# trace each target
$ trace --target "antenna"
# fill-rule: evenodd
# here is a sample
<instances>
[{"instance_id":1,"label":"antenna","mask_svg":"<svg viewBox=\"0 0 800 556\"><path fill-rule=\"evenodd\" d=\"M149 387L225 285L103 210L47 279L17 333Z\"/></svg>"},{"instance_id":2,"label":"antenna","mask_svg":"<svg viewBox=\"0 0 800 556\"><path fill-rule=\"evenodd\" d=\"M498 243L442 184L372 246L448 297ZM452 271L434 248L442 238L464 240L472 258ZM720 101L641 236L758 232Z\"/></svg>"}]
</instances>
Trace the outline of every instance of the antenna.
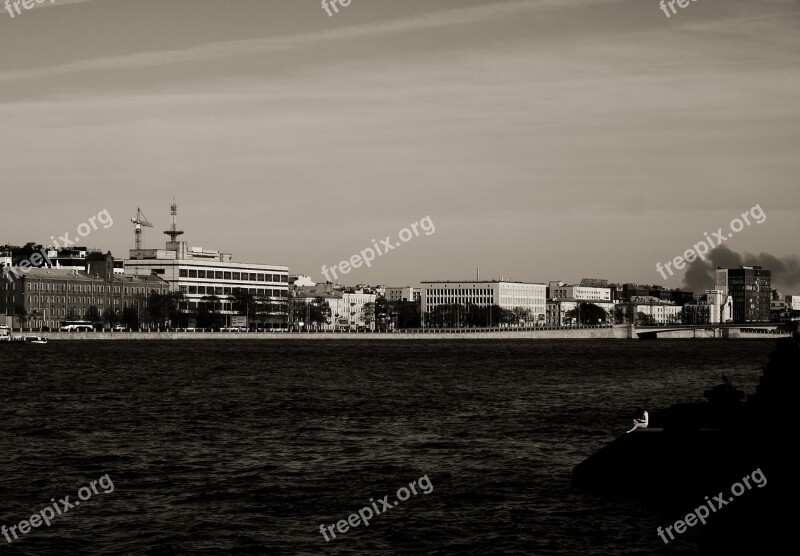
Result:
<instances>
[{"instance_id":1,"label":"antenna","mask_svg":"<svg viewBox=\"0 0 800 556\"><path fill-rule=\"evenodd\" d=\"M178 236L184 234L184 232L177 229L176 216L177 218L177 205L173 197L173 202L171 205L171 214L172 224L170 230L163 233L171 237L171 242L175 242Z\"/></svg>"}]
</instances>

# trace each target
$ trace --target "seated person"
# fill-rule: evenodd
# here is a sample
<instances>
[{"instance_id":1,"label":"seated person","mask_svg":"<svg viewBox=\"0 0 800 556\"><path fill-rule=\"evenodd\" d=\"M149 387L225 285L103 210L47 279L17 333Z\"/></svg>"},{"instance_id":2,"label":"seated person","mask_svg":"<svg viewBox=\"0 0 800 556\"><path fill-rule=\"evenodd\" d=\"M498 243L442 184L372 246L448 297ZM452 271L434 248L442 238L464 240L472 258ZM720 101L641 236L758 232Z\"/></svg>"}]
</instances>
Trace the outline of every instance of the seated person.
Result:
<instances>
[{"instance_id":1,"label":"seated person","mask_svg":"<svg viewBox=\"0 0 800 556\"><path fill-rule=\"evenodd\" d=\"M648 427L649 419L648 412L641 408L637 409L636 417L633 421L633 428L626 433L632 432L637 429L640 428L646 429Z\"/></svg>"}]
</instances>

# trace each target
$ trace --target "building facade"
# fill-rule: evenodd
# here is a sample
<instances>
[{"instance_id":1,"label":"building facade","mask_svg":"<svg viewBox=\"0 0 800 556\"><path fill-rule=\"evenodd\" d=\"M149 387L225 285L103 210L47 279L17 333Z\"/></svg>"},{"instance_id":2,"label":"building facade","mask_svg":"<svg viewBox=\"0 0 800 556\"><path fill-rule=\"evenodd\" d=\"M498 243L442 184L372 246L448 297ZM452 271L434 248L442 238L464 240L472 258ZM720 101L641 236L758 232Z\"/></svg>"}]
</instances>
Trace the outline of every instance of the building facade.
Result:
<instances>
[{"instance_id":1,"label":"building facade","mask_svg":"<svg viewBox=\"0 0 800 556\"><path fill-rule=\"evenodd\" d=\"M171 291L181 291L186 294L189 310L195 310L210 299L218 298L218 306L222 314L233 314L231 296L239 291L254 295L279 302L285 302L288 297L288 266L232 262L231 255L214 251L208 251L197 247L187 248L185 242L167 242L167 249L131 250L129 259L125 260L125 273L143 276L154 274L166 281ZM281 324L282 319L277 317L270 324Z\"/></svg>"},{"instance_id":2,"label":"building facade","mask_svg":"<svg viewBox=\"0 0 800 556\"><path fill-rule=\"evenodd\" d=\"M576 318L567 315L578 308L584 303L590 303L599 307L605 311L607 316L602 322L592 323L590 324L602 324L612 322L616 304L612 301L590 301L568 298L555 298L547 300L547 309L546 324L552 326L561 326L577 324Z\"/></svg>"},{"instance_id":3,"label":"building facade","mask_svg":"<svg viewBox=\"0 0 800 556\"><path fill-rule=\"evenodd\" d=\"M716 269L716 275L717 283L715 289L721 291L725 297L730 296L733 301L732 323L739 324L762 322L770 322L771 318L770 304L772 296L771 271L757 266L726 269Z\"/></svg>"},{"instance_id":4,"label":"building facade","mask_svg":"<svg viewBox=\"0 0 800 556\"><path fill-rule=\"evenodd\" d=\"M604 287L580 285L569 285L559 281L554 281L549 283L548 292L548 299L570 299L594 302L613 302L612 289L609 287Z\"/></svg>"},{"instance_id":5,"label":"building facade","mask_svg":"<svg viewBox=\"0 0 800 556\"><path fill-rule=\"evenodd\" d=\"M152 292L163 294L169 291L168 284L156 276L124 277L112 275L110 279L100 273L89 274L75 269L33 268L14 281L0 280L0 318L4 317L7 326L37 328L46 327L57 329L67 320L84 320L92 306L101 314L107 309L112 309L119 317L125 308L143 309L146 297Z\"/></svg>"},{"instance_id":6,"label":"building facade","mask_svg":"<svg viewBox=\"0 0 800 556\"><path fill-rule=\"evenodd\" d=\"M468 282L430 281L421 283L421 310L423 315L434 310L437 306L457 304L464 305L476 305L480 307L489 307L497 305L505 309L512 309L519 308L529 310L533 321L542 321L546 320L547 306L546 299L548 287L544 284L502 281L474 281Z\"/></svg>"},{"instance_id":7,"label":"building facade","mask_svg":"<svg viewBox=\"0 0 800 556\"><path fill-rule=\"evenodd\" d=\"M385 287L384 297L389 301L401 302L402 301L419 302L421 298L421 289L409 286L404 287Z\"/></svg>"},{"instance_id":8,"label":"building facade","mask_svg":"<svg viewBox=\"0 0 800 556\"><path fill-rule=\"evenodd\" d=\"M732 321L733 301L730 296L724 296L722 290L706 290L704 295L697 299L685 304L682 318L682 322L686 324L713 324L728 323Z\"/></svg>"},{"instance_id":9,"label":"building facade","mask_svg":"<svg viewBox=\"0 0 800 556\"><path fill-rule=\"evenodd\" d=\"M328 306L330 313L329 322L318 326L323 330L356 330L374 325L374 314L369 318L366 308L368 304L375 304L377 297L375 293L366 293L362 290L345 290L328 283L307 287L301 286L291 292L291 300L308 305L318 299L322 299ZM292 315L293 324L305 321L304 314Z\"/></svg>"}]
</instances>

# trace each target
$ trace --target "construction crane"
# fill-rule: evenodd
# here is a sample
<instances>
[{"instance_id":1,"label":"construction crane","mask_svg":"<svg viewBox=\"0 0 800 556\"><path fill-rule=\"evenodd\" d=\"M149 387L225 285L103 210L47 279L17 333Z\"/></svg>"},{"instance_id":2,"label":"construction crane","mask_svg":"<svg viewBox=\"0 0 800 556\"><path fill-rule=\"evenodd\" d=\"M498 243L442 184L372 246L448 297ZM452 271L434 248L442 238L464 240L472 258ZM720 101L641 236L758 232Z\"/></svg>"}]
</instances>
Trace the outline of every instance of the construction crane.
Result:
<instances>
[{"instance_id":1,"label":"construction crane","mask_svg":"<svg viewBox=\"0 0 800 556\"><path fill-rule=\"evenodd\" d=\"M135 224L135 249L140 251L143 247L143 227L148 227L152 228L153 226L146 218L142 212L140 208L137 208L137 214L135 219L131 219L131 222Z\"/></svg>"}]
</instances>

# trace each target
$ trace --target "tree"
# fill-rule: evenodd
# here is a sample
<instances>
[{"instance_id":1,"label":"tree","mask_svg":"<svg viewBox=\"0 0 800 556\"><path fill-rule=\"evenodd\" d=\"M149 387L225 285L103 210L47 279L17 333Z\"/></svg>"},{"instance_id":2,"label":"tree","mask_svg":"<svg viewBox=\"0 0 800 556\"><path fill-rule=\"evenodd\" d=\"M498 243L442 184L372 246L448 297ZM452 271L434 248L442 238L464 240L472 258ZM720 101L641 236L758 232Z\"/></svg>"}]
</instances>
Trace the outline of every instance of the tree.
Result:
<instances>
[{"instance_id":1,"label":"tree","mask_svg":"<svg viewBox=\"0 0 800 556\"><path fill-rule=\"evenodd\" d=\"M376 313L376 302L369 302L363 305L363 321L367 327L372 327L375 321Z\"/></svg>"},{"instance_id":2,"label":"tree","mask_svg":"<svg viewBox=\"0 0 800 556\"><path fill-rule=\"evenodd\" d=\"M18 317L20 324L20 328L24 328L27 323L29 319L29 315L27 310L21 305L15 305L14 310L14 314Z\"/></svg>"},{"instance_id":3,"label":"tree","mask_svg":"<svg viewBox=\"0 0 800 556\"><path fill-rule=\"evenodd\" d=\"M330 306L323 297L315 297L310 304L310 322L314 324L328 324L330 320L331 314Z\"/></svg>"},{"instance_id":4,"label":"tree","mask_svg":"<svg viewBox=\"0 0 800 556\"><path fill-rule=\"evenodd\" d=\"M168 312L167 316L174 327L180 328L184 328L188 327L188 322L189 318L188 311L188 299L185 291L180 290L169 293L169 299L167 303Z\"/></svg>"},{"instance_id":5,"label":"tree","mask_svg":"<svg viewBox=\"0 0 800 556\"><path fill-rule=\"evenodd\" d=\"M523 325L528 325L535 324L535 318L531 309L522 307L514 307L512 310L515 320L514 324Z\"/></svg>"},{"instance_id":6,"label":"tree","mask_svg":"<svg viewBox=\"0 0 800 556\"><path fill-rule=\"evenodd\" d=\"M604 309L592 303L581 302L576 308L565 313L565 316L575 320L577 323L585 325L593 325L605 323L608 317L608 315Z\"/></svg>"},{"instance_id":7,"label":"tree","mask_svg":"<svg viewBox=\"0 0 800 556\"><path fill-rule=\"evenodd\" d=\"M109 327L114 328L118 323L120 319L119 318L118 312L110 307L103 309L102 318L104 322L108 323Z\"/></svg>"},{"instance_id":8,"label":"tree","mask_svg":"<svg viewBox=\"0 0 800 556\"><path fill-rule=\"evenodd\" d=\"M642 312L637 312L637 318L638 324L642 326L652 326L656 325L656 321L653 316Z\"/></svg>"},{"instance_id":9,"label":"tree","mask_svg":"<svg viewBox=\"0 0 800 556\"><path fill-rule=\"evenodd\" d=\"M136 308L130 307L125 307L122 313L122 317L121 322L130 330L139 330L139 320Z\"/></svg>"},{"instance_id":10,"label":"tree","mask_svg":"<svg viewBox=\"0 0 800 556\"><path fill-rule=\"evenodd\" d=\"M376 299L375 306L375 320L376 326L379 331L387 331L389 328L392 321L393 314L396 310L396 306L384 298L382 297Z\"/></svg>"},{"instance_id":11,"label":"tree","mask_svg":"<svg viewBox=\"0 0 800 556\"><path fill-rule=\"evenodd\" d=\"M95 324L102 322L102 318L99 310L97 306L91 305L86 311L85 315L85 319Z\"/></svg>"},{"instance_id":12,"label":"tree","mask_svg":"<svg viewBox=\"0 0 800 556\"><path fill-rule=\"evenodd\" d=\"M258 310L258 304L255 296L246 291L236 287L231 297L231 302L232 310L243 316L246 316L248 321L247 325L249 329L251 317L256 317Z\"/></svg>"},{"instance_id":13,"label":"tree","mask_svg":"<svg viewBox=\"0 0 800 556\"><path fill-rule=\"evenodd\" d=\"M204 328L215 328L221 326L222 322L221 308L222 304L222 299L218 296L214 294L204 295L201 299L201 305L198 314L198 325ZM204 309L203 314L204 325L200 325L201 316L200 315L200 309Z\"/></svg>"},{"instance_id":14,"label":"tree","mask_svg":"<svg viewBox=\"0 0 800 556\"><path fill-rule=\"evenodd\" d=\"M614 308L614 320L616 324L629 324L633 322L633 308L629 305L625 305L623 306L619 305Z\"/></svg>"},{"instance_id":15,"label":"tree","mask_svg":"<svg viewBox=\"0 0 800 556\"><path fill-rule=\"evenodd\" d=\"M421 305L419 301L397 301L394 307L396 322L397 327L402 329L413 328L419 328L421 325Z\"/></svg>"}]
</instances>

